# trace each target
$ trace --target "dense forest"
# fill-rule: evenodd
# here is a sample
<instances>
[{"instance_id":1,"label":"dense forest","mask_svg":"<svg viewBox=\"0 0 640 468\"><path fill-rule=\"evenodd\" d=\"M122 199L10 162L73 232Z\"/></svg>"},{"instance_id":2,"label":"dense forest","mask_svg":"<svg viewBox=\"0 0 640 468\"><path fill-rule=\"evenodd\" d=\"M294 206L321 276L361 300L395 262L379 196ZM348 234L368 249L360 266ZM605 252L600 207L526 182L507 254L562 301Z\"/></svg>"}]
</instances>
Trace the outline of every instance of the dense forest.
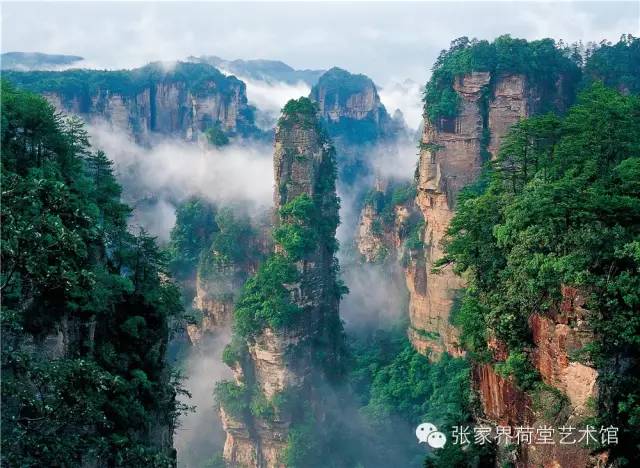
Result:
<instances>
[{"instance_id":1,"label":"dense forest","mask_svg":"<svg viewBox=\"0 0 640 468\"><path fill-rule=\"evenodd\" d=\"M581 93L576 104L562 117L551 114L525 119L514 126L501 148L498 158L489 165L481 180L460 196L458 209L449 229L445 262L453 262L455 270L467 278L468 283L459 308L452 319L462 332L462 340L474 360L491 359L486 340L493 336L507 345L509 357L498 369L505 375L512 375L523 390L539 391L544 385L529 359L532 345L528 320L532 313L550 313L558 308L562 299L561 288L569 286L585 291L587 298L588 321L596 336L595 340L580 352L579 359L594 363L600 371L600 392L597 404L597 426L620 428L620 444L603 448L611 450L611 456L629 461L637 456L638 436L638 354L640 287L639 277L640 205L640 102L636 96L625 96L596 82Z\"/></svg>"},{"instance_id":2,"label":"dense forest","mask_svg":"<svg viewBox=\"0 0 640 468\"><path fill-rule=\"evenodd\" d=\"M143 231L133 235L126 230L130 208L120 202L121 189L113 175L111 162L104 153L92 149L82 125L76 118L61 118L43 98L2 83L2 392L2 461L8 466L78 466L93 460L109 466L171 466L176 462L171 438L180 410L175 398L180 386L165 364L165 352L174 319L181 314L180 292L168 275L167 260L151 237Z\"/></svg>"}]
</instances>

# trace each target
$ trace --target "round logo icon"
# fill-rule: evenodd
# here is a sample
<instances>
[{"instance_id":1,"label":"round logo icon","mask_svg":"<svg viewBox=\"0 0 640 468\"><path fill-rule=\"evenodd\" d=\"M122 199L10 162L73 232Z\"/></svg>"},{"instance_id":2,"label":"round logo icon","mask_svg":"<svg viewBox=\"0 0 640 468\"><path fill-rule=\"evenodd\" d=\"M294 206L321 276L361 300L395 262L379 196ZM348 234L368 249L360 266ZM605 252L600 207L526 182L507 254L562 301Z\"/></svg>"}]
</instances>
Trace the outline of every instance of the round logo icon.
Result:
<instances>
[{"instance_id":1,"label":"round logo icon","mask_svg":"<svg viewBox=\"0 0 640 468\"><path fill-rule=\"evenodd\" d=\"M432 432L428 435L427 441L428 445L436 449L443 448L446 443L446 438L445 434L441 432L436 431Z\"/></svg>"}]
</instances>

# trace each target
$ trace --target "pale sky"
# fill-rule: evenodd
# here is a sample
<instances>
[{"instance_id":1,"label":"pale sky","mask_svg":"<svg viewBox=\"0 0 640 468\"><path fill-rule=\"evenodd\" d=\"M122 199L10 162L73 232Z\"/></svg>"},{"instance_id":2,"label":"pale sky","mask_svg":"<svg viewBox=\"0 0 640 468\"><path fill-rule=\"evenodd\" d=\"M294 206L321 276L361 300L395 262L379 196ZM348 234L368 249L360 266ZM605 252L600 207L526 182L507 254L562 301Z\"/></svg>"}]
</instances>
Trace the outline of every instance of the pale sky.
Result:
<instances>
[{"instance_id":1,"label":"pale sky","mask_svg":"<svg viewBox=\"0 0 640 468\"><path fill-rule=\"evenodd\" d=\"M564 2L560 3L524 2L466 2L289 3L137 2L95 3L86 2L2 3L2 51L34 51L85 56L88 65L103 68L127 68L142 65L153 60L176 60L192 55L216 55L229 59L269 58L281 60L297 68L327 68L339 66L354 72L365 73L380 83L407 78L424 83L439 51L448 47L451 40L462 35L488 40L505 33L528 39L551 37L569 42L584 41L617 40L622 33L640 34L640 2Z\"/></svg>"}]
</instances>

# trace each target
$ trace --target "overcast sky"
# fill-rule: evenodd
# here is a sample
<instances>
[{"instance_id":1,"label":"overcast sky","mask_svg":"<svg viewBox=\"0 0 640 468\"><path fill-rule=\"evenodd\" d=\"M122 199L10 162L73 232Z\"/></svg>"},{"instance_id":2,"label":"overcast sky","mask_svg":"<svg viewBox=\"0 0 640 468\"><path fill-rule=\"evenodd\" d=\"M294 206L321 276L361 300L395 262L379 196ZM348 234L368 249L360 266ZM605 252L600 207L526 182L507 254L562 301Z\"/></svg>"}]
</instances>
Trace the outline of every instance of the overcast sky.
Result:
<instances>
[{"instance_id":1,"label":"overcast sky","mask_svg":"<svg viewBox=\"0 0 640 468\"><path fill-rule=\"evenodd\" d=\"M166 3L136 2L100 3L25 3L2 3L2 51L34 51L82 55L90 65L105 68L121 68L137 66L153 60L175 60L191 55L211 54L227 58L259 58L280 59L297 68L328 68L334 65L369 75L382 85L392 79L410 78L423 83L439 51L447 47L451 40L462 35L490 39L505 33L529 39L551 37L569 42L584 41L617 40L622 33L640 34L640 2L537 3L525 2L466 2L392 3Z\"/></svg>"}]
</instances>

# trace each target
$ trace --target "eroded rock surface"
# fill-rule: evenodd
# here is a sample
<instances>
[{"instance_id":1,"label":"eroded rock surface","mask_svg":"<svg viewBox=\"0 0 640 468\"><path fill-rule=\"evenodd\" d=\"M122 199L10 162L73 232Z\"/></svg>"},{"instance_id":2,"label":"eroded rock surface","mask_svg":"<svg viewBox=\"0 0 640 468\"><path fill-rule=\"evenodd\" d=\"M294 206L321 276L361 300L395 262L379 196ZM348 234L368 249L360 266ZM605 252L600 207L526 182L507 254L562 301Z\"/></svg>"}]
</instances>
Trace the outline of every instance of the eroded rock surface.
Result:
<instances>
[{"instance_id":1,"label":"eroded rock surface","mask_svg":"<svg viewBox=\"0 0 640 468\"><path fill-rule=\"evenodd\" d=\"M293 303L300 308L305 317L296 324L277 330L267 326L258 335L247 340L248 355L244 363L234 369L238 381L255 388L268 400L289 392L295 392L297 400L309 402L317 420L323 420L322 404L318 403L321 396L314 388L325 379L323 369L332 367L338 357L340 334L333 251L330 238L321 238L316 246L294 264L299 274L299 282L284 285L289 292ZM319 127L316 116L299 116L295 114L285 116L276 130L274 162L276 189L274 197L276 211L302 194L311 198L322 220L332 223L337 215L333 148ZM277 408L272 418L252 414L239 421L223 414L223 422L228 435L224 451L225 460L232 466L251 467L284 467L284 454L291 425L298 421L299 415L286 408ZM324 362L318 363L314 356L322 352ZM285 254L283 247L276 245L275 252ZM276 225L284 221L276 214ZM326 235L335 236L335 227Z\"/></svg>"}]
</instances>

